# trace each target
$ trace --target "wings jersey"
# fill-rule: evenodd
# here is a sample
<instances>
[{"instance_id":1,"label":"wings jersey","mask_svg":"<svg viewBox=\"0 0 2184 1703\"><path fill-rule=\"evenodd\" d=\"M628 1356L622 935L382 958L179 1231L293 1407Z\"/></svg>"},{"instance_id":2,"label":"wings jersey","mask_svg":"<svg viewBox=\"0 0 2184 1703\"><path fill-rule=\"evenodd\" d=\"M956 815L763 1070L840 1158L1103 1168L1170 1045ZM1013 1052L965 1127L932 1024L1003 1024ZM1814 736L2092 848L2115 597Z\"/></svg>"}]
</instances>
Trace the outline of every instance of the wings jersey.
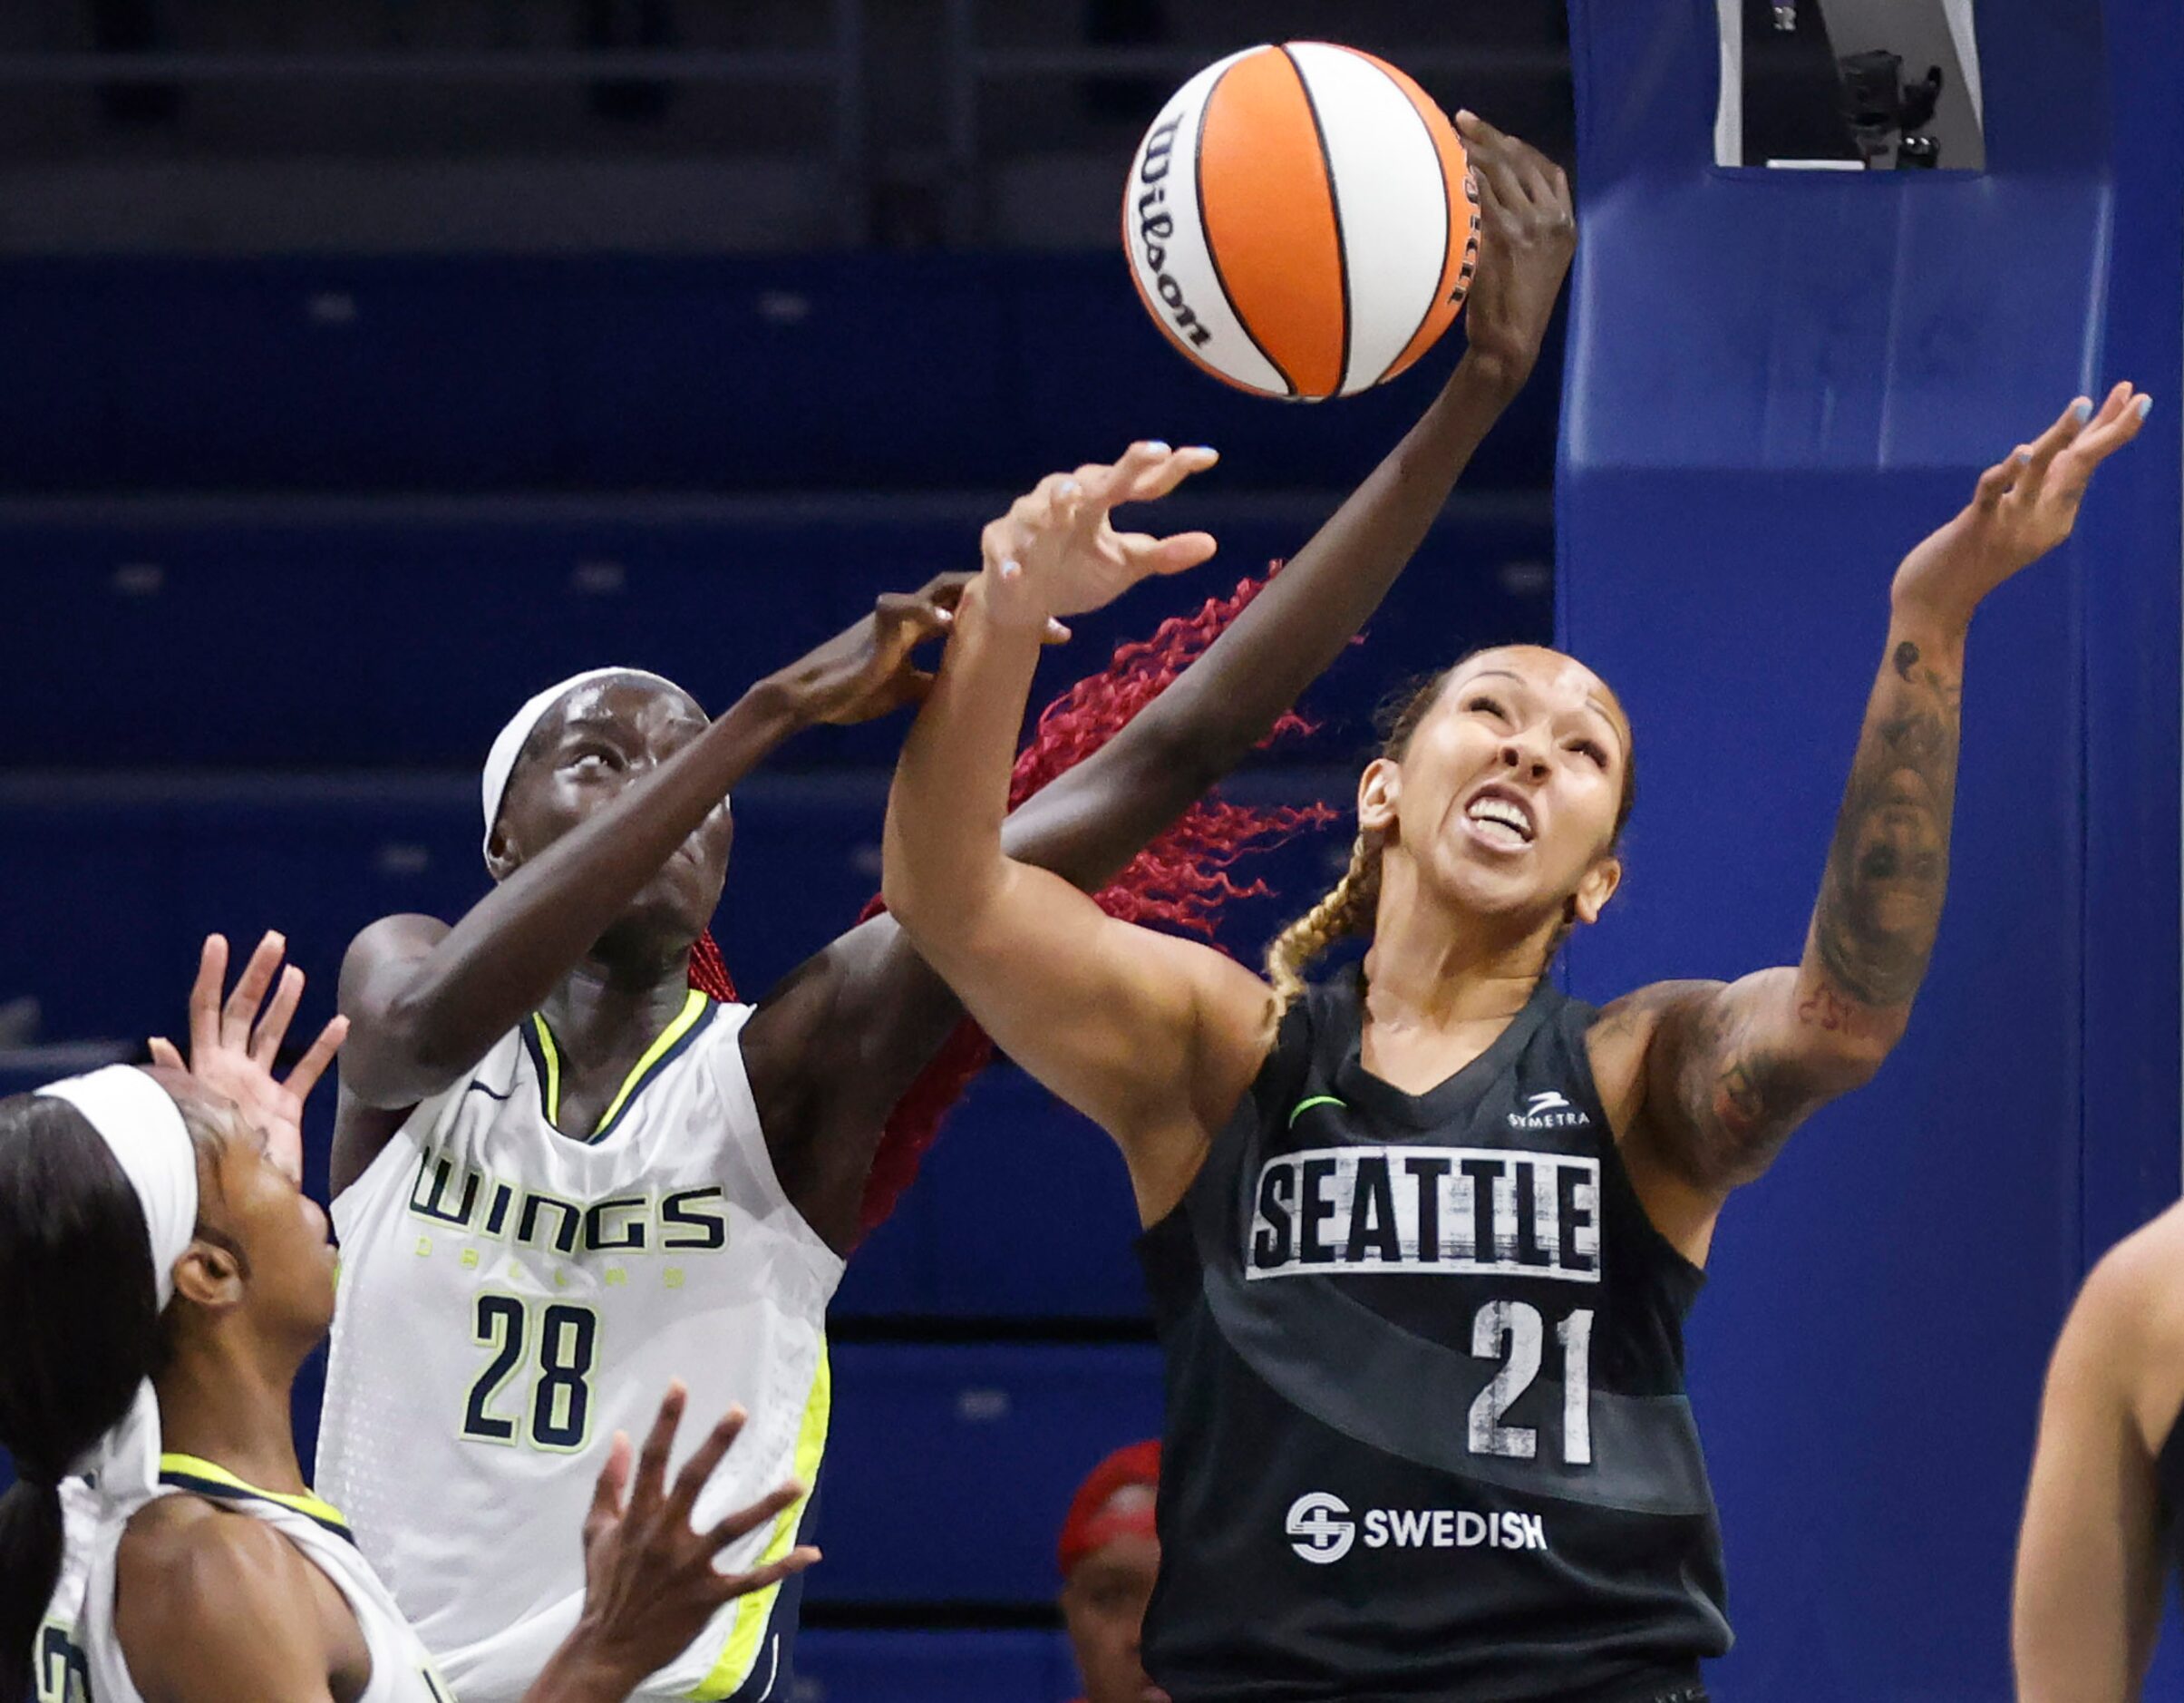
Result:
<instances>
[{"instance_id":1,"label":"wings jersey","mask_svg":"<svg viewBox=\"0 0 2184 1703\"><path fill-rule=\"evenodd\" d=\"M1654 1229L1623 1170L1584 1048L1591 1012L1545 984L1483 1055L1425 1095L1406 1094L1361 1067L1359 988L1348 978L1309 990L1180 1205L1141 1242L1167 1362L1166 1435L1158 1508L1164 1562L1144 1628L1147 1670L1180 1702L1315 1703L1414 1697L1441 1703L1669 1703L1701 1698L1698 1659L1727 1649L1718 1523L1683 1379L1682 1319L1704 1280Z\"/></svg>"},{"instance_id":2,"label":"wings jersey","mask_svg":"<svg viewBox=\"0 0 2184 1703\"><path fill-rule=\"evenodd\" d=\"M453 1703L422 1645L358 1548L340 1512L314 1496L296 1496L259 1490L212 1463L185 1455L161 1455L159 1494L192 1494L268 1523L283 1533L341 1592L354 1616L371 1659L372 1678L355 1703ZM42 1703L143 1703L112 1624L121 1522L83 1520L69 1507L70 1552L53 1608L40 1633L37 1694Z\"/></svg>"},{"instance_id":3,"label":"wings jersey","mask_svg":"<svg viewBox=\"0 0 2184 1703\"><path fill-rule=\"evenodd\" d=\"M463 1082L418 1107L365 1173L333 1203L343 1261L316 1471L321 1489L350 1510L361 1542L464 1703L513 1703L577 1620L584 1592L579 1529L614 1431L641 1441L672 1378L691 1390L675 1465L733 1403L745 1406L750 1421L695 1510L700 1528L793 1476L813 1484L826 1437L830 1387L822 1317L843 1266L790 1203L774 1174L741 1056L740 1036L752 1007L717 1006L695 993L633 1071L588 1141L558 1131L559 1053L538 1017L498 1044ZM655 1675L639 1697L757 1699L783 1694L799 1597L795 1580L730 1604L684 1656ZM721 1565L740 1571L788 1551L809 1519L808 1500L723 1552Z\"/></svg>"}]
</instances>

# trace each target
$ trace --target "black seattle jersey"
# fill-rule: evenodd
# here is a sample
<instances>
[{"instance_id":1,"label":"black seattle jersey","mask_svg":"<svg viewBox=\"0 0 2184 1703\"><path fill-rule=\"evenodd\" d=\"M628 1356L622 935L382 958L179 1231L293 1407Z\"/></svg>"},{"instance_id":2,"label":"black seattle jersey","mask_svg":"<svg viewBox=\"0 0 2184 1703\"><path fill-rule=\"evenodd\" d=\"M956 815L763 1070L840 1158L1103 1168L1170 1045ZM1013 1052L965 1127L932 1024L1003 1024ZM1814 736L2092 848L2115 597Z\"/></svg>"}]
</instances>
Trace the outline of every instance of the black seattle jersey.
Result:
<instances>
[{"instance_id":1,"label":"black seattle jersey","mask_svg":"<svg viewBox=\"0 0 2184 1703\"><path fill-rule=\"evenodd\" d=\"M1653 1228L1623 1171L1583 1046L1594 1012L1545 984L1481 1057L1424 1095L1407 1095L1361 1068L1359 988L1351 975L1310 990L1287 1015L1276 1046L1179 1208L1141 1241L1165 1353L1167 1411L1159 1517L1164 1562L1144 1629L1148 1671L1180 1702L1431 1698L1454 1703L1641 1703L1700 1697L1697 1659L1728 1649L1718 1522L1683 1379L1682 1320L1704 1280Z\"/></svg>"}]
</instances>

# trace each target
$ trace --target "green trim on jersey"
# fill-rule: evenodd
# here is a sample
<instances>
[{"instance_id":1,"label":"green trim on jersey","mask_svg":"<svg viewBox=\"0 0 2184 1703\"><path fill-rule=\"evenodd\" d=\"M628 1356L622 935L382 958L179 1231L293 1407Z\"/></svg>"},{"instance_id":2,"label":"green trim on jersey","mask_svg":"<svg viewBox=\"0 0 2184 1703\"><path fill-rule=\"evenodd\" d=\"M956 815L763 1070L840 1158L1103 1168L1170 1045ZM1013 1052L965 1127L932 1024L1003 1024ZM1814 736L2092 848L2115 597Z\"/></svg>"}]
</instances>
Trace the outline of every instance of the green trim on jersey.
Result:
<instances>
[{"instance_id":1,"label":"green trim on jersey","mask_svg":"<svg viewBox=\"0 0 2184 1703\"><path fill-rule=\"evenodd\" d=\"M610 1134L633 1100L668 1061L680 1051L714 1008L713 1002L702 991L691 989L681 1010L656 1036L627 1075L594 1132L588 1137L568 1137L594 1145ZM558 1047L542 1014L530 1014L530 1036L539 1066L545 1117L561 1134L559 1120L562 1068Z\"/></svg>"},{"instance_id":2,"label":"green trim on jersey","mask_svg":"<svg viewBox=\"0 0 2184 1703\"><path fill-rule=\"evenodd\" d=\"M354 1542L345 1515L339 1510L315 1495L272 1492L248 1484L213 1462L183 1453L163 1453L159 1459L160 1483L222 1500L242 1495L271 1503L302 1514L339 1535Z\"/></svg>"}]
</instances>

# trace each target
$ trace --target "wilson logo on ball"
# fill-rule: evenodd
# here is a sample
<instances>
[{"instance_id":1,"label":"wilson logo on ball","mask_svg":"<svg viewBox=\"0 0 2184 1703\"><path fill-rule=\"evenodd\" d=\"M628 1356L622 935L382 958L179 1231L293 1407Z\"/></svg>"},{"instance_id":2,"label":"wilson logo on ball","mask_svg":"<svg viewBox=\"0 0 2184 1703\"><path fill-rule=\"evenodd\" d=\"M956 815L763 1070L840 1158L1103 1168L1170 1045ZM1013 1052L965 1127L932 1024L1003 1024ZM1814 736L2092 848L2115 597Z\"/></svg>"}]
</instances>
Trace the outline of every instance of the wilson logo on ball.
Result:
<instances>
[{"instance_id":1,"label":"wilson logo on ball","mask_svg":"<svg viewBox=\"0 0 2184 1703\"><path fill-rule=\"evenodd\" d=\"M1245 50L1200 71L1166 104L1139 147L1125 190L1121 231L1141 298L1171 342L1203 368L1239 388L1271 396L1313 401L1364 391L1404 371L1446 331L1459 311L1477 267L1479 214L1463 145L1447 117L1404 73L1363 52L1323 43L1295 43Z\"/></svg>"}]
</instances>

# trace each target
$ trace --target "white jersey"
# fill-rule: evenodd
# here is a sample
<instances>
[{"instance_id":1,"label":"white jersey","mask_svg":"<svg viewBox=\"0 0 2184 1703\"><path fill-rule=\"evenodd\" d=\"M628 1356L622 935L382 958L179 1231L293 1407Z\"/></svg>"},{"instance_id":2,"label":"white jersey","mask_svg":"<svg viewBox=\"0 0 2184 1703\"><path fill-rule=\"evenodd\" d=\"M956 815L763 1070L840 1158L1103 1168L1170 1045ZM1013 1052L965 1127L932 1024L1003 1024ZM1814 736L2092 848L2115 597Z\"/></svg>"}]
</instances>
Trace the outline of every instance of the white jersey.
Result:
<instances>
[{"instance_id":1,"label":"white jersey","mask_svg":"<svg viewBox=\"0 0 2184 1703\"><path fill-rule=\"evenodd\" d=\"M672 1378L691 1391L675 1464L737 1402L750 1420L695 1510L700 1529L793 1477L814 1484L829 1424L830 1377L822 1321L843 1265L790 1203L773 1171L743 1066L740 1036L752 1007L717 1005L697 993L645 1055L587 1141L557 1129L560 1065L552 1035L536 1016L497 1045L461 1083L419 1106L362 1177L333 1203L342 1268L316 1470L321 1490L349 1510L361 1542L464 1703L514 1703L578 1620L584 1591L580 1528L614 1432L641 1443ZM785 1667L800 1593L794 1581L729 1604L684 1655L651 1678L640 1698L762 1699ZM722 1567L746 1571L798 1542L807 1503L723 1552Z\"/></svg>"},{"instance_id":2,"label":"white jersey","mask_svg":"<svg viewBox=\"0 0 2184 1703\"><path fill-rule=\"evenodd\" d=\"M161 1455L160 1484L152 1498L179 1494L196 1494L277 1528L336 1587L352 1611L371 1661L371 1679L355 1703L452 1703L452 1695L436 1673L426 1649L356 1544L340 1512L316 1498L258 1490L210 1462L183 1455ZM60 1588L39 1636L37 1695L43 1703L143 1703L114 1627L117 1564L123 1518L81 1517L72 1504L68 1508L69 1543Z\"/></svg>"}]
</instances>

